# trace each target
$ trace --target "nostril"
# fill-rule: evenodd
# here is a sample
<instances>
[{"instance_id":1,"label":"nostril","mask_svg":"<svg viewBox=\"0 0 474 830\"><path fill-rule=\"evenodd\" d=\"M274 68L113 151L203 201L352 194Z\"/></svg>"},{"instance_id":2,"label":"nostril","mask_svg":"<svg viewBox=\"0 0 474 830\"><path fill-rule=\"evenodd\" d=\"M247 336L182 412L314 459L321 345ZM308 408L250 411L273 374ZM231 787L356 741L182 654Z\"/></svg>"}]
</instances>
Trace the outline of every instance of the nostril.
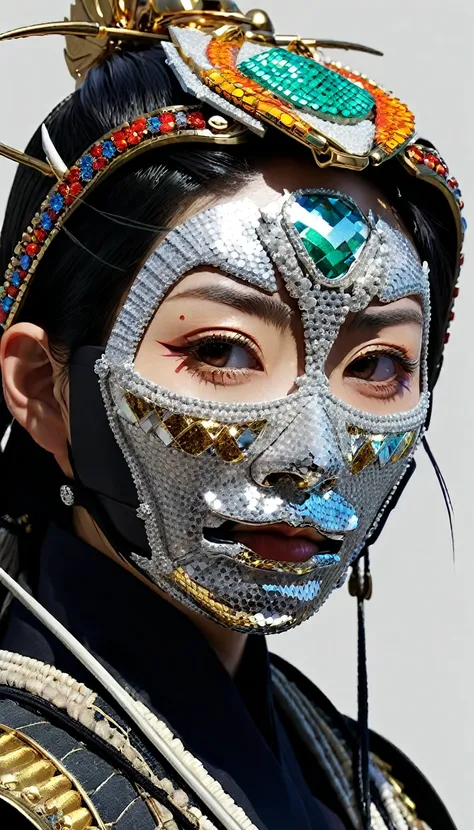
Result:
<instances>
[{"instance_id":1,"label":"nostril","mask_svg":"<svg viewBox=\"0 0 474 830\"><path fill-rule=\"evenodd\" d=\"M263 486L270 487L275 487L282 483L286 481L291 480L298 486L300 486L300 483L303 477L300 475L295 473L284 471L286 472L278 472L272 473L266 476L263 482Z\"/></svg>"},{"instance_id":2,"label":"nostril","mask_svg":"<svg viewBox=\"0 0 474 830\"><path fill-rule=\"evenodd\" d=\"M314 465L309 468L302 467L295 470L288 470L271 473L266 476L263 482L263 486L270 487L276 487L290 481L300 489L309 489L318 485L324 477L324 469Z\"/></svg>"}]
</instances>

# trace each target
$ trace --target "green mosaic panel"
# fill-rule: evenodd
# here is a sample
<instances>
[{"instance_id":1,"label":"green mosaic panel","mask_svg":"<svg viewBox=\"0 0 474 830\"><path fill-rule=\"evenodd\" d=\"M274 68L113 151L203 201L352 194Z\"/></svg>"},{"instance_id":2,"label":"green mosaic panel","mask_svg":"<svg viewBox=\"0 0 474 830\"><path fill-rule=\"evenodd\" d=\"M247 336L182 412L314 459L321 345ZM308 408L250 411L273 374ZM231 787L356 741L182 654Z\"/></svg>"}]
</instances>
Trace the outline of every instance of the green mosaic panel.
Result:
<instances>
[{"instance_id":1,"label":"green mosaic panel","mask_svg":"<svg viewBox=\"0 0 474 830\"><path fill-rule=\"evenodd\" d=\"M314 263L327 279L337 279L345 275L351 266L361 254L369 234L369 228L363 215L353 204L338 197L325 194L300 194L290 207L288 218L293 225L304 247Z\"/></svg>"},{"instance_id":2,"label":"green mosaic panel","mask_svg":"<svg viewBox=\"0 0 474 830\"><path fill-rule=\"evenodd\" d=\"M239 64L239 71L277 96L301 110L330 121L342 123L356 123L367 118L371 113L375 105L375 100L370 93L322 64L280 48L273 48L261 53Z\"/></svg>"}]
</instances>

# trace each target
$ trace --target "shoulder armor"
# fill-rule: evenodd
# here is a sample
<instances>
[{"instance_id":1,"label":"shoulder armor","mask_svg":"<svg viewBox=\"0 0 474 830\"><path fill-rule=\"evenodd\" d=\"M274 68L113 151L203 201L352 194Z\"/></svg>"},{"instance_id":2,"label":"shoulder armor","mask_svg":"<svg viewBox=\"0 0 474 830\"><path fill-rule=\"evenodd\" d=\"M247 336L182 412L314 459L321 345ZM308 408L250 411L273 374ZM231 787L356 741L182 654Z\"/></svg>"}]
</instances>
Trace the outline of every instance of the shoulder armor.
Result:
<instances>
[{"instance_id":1,"label":"shoulder armor","mask_svg":"<svg viewBox=\"0 0 474 830\"><path fill-rule=\"evenodd\" d=\"M2 697L0 701L0 817L8 804L15 813L15 822L2 823L2 827L16 827L22 815L25 828L31 826L42 830L107 830L112 827L116 830L153 830L161 828L177 830L172 814L156 802L135 782L121 770L98 755L94 749L65 729L46 720L43 714L37 713L13 700Z\"/></svg>"}]
</instances>

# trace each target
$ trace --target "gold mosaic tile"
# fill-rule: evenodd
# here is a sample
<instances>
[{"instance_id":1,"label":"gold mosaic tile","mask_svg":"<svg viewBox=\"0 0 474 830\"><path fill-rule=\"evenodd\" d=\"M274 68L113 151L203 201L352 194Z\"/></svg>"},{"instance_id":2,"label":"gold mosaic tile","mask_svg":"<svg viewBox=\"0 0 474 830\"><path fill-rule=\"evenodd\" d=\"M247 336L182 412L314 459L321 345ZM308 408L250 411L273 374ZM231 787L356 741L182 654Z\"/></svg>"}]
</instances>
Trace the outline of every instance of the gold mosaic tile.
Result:
<instances>
[{"instance_id":1,"label":"gold mosaic tile","mask_svg":"<svg viewBox=\"0 0 474 830\"><path fill-rule=\"evenodd\" d=\"M150 430L167 446L172 446L196 458L207 451L228 463L234 463L244 460L246 452L263 431L267 422L261 419L242 424L226 424L210 419L202 419L180 413L167 414L165 409L154 406L149 402L130 393L125 393L124 400L142 428Z\"/></svg>"}]
</instances>

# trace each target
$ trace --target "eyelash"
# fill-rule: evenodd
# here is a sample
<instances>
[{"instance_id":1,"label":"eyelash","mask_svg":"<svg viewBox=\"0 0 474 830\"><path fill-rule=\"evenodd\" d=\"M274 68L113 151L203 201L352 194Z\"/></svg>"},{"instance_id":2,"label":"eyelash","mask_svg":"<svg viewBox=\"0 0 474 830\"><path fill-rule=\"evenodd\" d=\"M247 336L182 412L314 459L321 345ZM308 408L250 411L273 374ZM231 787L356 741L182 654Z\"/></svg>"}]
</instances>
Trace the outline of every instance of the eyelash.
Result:
<instances>
[{"instance_id":1,"label":"eyelash","mask_svg":"<svg viewBox=\"0 0 474 830\"><path fill-rule=\"evenodd\" d=\"M406 352L398 348L386 346L379 346L370 348L356 356L346 368L344 374L356 363L366 358L392 357L399 368L401 372L395 372L394 376L385 381L375 381L352 377L350 381L356 383L361 394L367 397L377 397L383 400L392 400L401 395L410 388L411 380L419 365L419 360L409 358Z\"/></svg>"},{"instance_id":2,"label":"eyelash","mask_svg":"<svg viewBox=\"0 0 474 830\"><path fill-rule=\"evenodd\" d=\"M188 340L187 343L176 346L170 344L162 343L169 351L171 356L185 358L178 369L183 367L194 377L198 378L202 382L225 386L244 383L250 380L254 372L263 370L262 360L256 345L252 340L241 333L219 331ZM197 358L197 349L216 344L227 344L231 346L240 346L252 356L259 365L260 369L250 368L236 368L214 367Z\"/></svg>"}]
</instances>

